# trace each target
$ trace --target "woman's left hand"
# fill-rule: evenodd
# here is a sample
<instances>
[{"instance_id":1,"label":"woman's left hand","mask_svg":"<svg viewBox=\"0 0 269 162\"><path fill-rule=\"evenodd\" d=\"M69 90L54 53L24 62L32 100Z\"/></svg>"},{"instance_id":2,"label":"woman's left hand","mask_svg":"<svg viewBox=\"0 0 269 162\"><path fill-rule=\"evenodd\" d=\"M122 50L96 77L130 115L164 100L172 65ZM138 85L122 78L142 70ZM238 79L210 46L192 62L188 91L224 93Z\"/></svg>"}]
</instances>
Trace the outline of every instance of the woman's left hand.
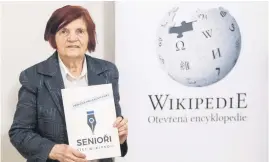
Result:
<instances>
[{"instance_id":1,"label":"woman's left hand","mask_svg":"<svg viewBox=\"0 0 269 162\"><path fill-rule=\"evenodd\" d=\"M122 144L126 141L128 134L128 121L125 117L124 119L121 117L117 117L115 123L114 121L114 125L112 126L117 127L119 135L120 144Z\"/></svg>"}]
</instances>

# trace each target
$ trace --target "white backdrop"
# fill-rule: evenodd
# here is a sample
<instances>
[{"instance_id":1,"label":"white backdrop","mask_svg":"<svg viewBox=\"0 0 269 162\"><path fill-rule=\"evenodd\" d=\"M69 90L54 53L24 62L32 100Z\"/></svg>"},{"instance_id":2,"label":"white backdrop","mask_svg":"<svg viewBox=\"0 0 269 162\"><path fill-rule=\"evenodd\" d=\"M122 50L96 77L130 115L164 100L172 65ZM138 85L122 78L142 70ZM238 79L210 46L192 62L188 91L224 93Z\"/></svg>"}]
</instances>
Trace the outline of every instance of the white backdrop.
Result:
<instances>
[{"instance_id":1,"label":"white backdrop","mask_svg":"<svg viewBox=\"0 0 269 162\"><path fill-rule=\"evenodd\" d=\"M114 61L114 2L71 2L5 2L1 3L1 64L1 108L2 112L1 117L1 154L2 152L1 162L24 162L25 160L14 148L9 141L8 133L16 107L18 92L20 86L19 81L19 75L22 70L47 58L52 54L53 50L50 46L49 43L44 41L44 33L46 24L53 11L60 7L68 4L72 5L81 5L88 9L96 25L98 43L96 48L96 52L91 53L92 56L105 59L110 61Z\"/></svg>"},{"instance_id":2,"label":"white backdrop","mask_svg":"<svg viewBox=\"0 0 269 162\"><path fill-rule=\"evenodd\" d=\"M268 98L267 94L268 84L268 80L267 76L268 72L268 8L266 2L226 3L217 2L215 3L196 3L156 2L117 2L115 6L116 16L116 63L118 66L120 74L120 84L121 104L125 111L125 115L129 117L129 151L124 161L133 162L171 162L266 162L267 160L267 130ZM165 14L175 6L179 6L188 10L199 8L217 7L221 6L229 10L239 24L242 37L242 44L240 56L234 68L224 79L210 86L196 88L183 86L173 80L161 69L156 52L157 28ZM235 97L236 93L247 93L246 101L248 107L244 109L227 108L222 109L178 110L169 110L169 107L161 111L159 107L154 111L149 95L171 94L172 98L186 98L225 97L223 98ZM245 116L246 121L235 121L226 123L209 121L210 122L192 122L188 119L195 116L201 117L217 113L221 116L235 116L238 112L241 116ZM161 123L148 123L149 116L168 117L173 116L187 118L188 122L170 123L165 123L164 119Z\"/></svg>"}]
</instances>

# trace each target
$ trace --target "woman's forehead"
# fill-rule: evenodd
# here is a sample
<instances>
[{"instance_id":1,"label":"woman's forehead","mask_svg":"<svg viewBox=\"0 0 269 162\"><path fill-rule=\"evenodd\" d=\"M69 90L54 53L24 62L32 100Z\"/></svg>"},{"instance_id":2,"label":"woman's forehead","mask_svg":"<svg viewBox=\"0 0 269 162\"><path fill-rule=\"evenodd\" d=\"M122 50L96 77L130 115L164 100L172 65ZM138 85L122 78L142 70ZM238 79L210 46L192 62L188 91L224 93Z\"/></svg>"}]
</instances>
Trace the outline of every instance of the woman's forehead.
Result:
<instances>
[{"instance_id":1,"label":"woman's forehead","mask_svg":"<svg viewBox=\"0 0 269 162\"><path fill-rule=\"evenodd\" d=\"M78 18L80 19L76 19L72 21L63 27L64 28L71 29L75 29L79 28L86 29L87 28L86 23L82 18ZM65 22L61 23L64 24L64 23Z\"/></svg>"}]
</instances>

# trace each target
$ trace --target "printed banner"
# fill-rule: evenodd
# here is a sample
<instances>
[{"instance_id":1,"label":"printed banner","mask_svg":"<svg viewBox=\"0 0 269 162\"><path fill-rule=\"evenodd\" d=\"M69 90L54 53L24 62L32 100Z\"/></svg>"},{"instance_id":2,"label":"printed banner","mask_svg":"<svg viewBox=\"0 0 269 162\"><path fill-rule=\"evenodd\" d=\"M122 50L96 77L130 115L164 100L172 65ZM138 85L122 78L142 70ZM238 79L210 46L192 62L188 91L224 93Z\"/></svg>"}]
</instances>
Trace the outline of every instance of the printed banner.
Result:
<instances>
[{"instance_id":1,"label":"printed banner","mask_svg":"<svg viewBox=\"0 0 269 162\"><path fill-rule=\"evenodd\" d=\"M129 119L129 151L124 161L133 162L170 162L265 162L267 154L267 120L268 98L267 93L268 81L267 77L268 37L268 13L267 2L232 2L228 3L212 2L116 2L116 63L119 69L120 77L120 88L122 111Z\"/></svg>"}]
</instances>

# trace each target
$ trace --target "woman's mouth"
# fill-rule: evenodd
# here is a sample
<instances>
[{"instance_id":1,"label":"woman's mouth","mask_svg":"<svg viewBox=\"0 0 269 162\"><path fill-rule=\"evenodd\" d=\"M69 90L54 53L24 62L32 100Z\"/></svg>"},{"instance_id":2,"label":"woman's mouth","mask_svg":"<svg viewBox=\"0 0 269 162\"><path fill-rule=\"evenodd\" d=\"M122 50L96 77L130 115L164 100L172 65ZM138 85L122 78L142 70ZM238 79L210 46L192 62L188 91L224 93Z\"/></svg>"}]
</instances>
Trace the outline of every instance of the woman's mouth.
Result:
<instances>
[{"instance_id":1,"label":"woman's mouth","mask_svg":"<svg viewBox=\"0 0 269 162\"><path fill-rule=\"evenodd\" d=\"M67 48L81 48L79 46L75 45L69 45L71 46L67 46Z\"/></svg>"}]
</instances>

